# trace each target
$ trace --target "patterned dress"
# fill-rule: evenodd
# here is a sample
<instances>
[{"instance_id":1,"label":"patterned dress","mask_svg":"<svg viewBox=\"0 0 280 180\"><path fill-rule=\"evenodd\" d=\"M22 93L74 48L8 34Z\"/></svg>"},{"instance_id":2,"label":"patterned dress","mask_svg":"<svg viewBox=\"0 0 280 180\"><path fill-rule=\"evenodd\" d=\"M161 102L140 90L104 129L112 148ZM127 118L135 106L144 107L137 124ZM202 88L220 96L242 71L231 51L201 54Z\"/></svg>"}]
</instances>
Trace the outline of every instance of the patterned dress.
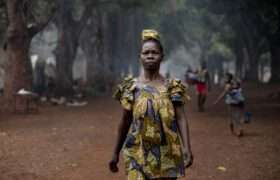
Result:
<instances>
[{"instance_id":1,"label":"patterned dress","mask_svg":"<svg viewBox=\"0 0 280 180\"><path fill-rule=\"evenodd\" d=\"M124 160L129 180L142 180L165 177L174 178L184 176L184 160L181 148L181 142L178 130L177 122L175 118L174 104L183 105L188 98L185 86L181 84L180 80L169 80L163 85L153 86L139 83L136 79L131 77L125 79L121 85L119 85L114 97L119 100L124 109L133 111L133 119L123 147Z\"/></svg>"}]
</instances>

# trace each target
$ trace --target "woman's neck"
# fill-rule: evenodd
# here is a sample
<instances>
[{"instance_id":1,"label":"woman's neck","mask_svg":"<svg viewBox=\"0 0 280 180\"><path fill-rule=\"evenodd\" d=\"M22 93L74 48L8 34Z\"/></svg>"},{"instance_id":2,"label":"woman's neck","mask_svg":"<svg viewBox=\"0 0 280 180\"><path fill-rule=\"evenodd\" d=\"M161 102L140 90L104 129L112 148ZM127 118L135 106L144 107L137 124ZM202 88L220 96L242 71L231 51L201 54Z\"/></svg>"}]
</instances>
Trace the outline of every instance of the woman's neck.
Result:
<instances>
[{"instance_id":1,"label":"woman's neck","mask_svg":"<svg viewBox=\"0 0 280 180\"><path fill-rule=\"evenodd\" d=\"M140 80L147 82L151 81L162 80L163 78L158 71L144 71L143 75L139 77L142 79Z\"/></svg>"}]
</instances>

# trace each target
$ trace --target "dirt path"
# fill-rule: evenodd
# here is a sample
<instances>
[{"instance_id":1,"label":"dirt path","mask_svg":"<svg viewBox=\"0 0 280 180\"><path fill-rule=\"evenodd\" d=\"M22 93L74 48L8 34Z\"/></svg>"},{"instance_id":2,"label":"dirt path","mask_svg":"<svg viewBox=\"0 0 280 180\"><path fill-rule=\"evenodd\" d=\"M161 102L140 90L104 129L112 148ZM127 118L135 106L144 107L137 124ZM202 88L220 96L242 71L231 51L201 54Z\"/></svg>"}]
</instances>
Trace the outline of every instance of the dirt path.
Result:
<instances>
[{"instance_id":1,"label":"dirt path","mask_svg":"<svg viewBox=\"0 0 280 180\"><path fill-rule=\"evenodd\" d=\"M1 116L0 125L0 180L112 180L126 180L121 162L119 174L111 174L107 169L107 163L110 158L117 125L120 117L120 105L109 98L96 98L91 100L88 106L82 108L47 106L42 107L39 114L25 115ZM266 101L258 91L249 89L250 93L248 109L253 113L253 122L246 126L246 133L244 137L239 139L231 135L227 126L226 115L226 109L221 104L215 107L209 106L206 113L197 113L194 99L188 106L192 143L195 159L193 166L187 170L187 175L185 179L193 180L277 180L280 176L280 137L279 133L280 125L280 105L272 101ZM209 100L209 105L216 94L214 91ZM263 92L267 93L272 87L268 87ZM255 85L250 89L256 89ZM217 168L221 166L221 171Z\"/></svg>"}]
</instances>

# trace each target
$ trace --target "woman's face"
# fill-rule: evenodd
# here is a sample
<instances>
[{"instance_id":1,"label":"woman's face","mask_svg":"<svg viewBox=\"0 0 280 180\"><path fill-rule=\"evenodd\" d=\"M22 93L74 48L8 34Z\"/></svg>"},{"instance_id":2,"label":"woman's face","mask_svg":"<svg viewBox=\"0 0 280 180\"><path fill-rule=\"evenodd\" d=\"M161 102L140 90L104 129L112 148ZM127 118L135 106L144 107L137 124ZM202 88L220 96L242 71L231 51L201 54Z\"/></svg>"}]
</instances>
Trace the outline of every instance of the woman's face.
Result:
<instances>
[{"instance_id":1,"label":"woman's face","mask_svg":"<svg viewBox=\"0 0 280 180\"><path fill-rule=\"evenodd\" d=\"M144 69L147 70L159 70L161 61L162 61L163 55L157 43L153 41L146 41L142 46L141 54L140 55L140 59Z\"/></svg>"}]
</instances>

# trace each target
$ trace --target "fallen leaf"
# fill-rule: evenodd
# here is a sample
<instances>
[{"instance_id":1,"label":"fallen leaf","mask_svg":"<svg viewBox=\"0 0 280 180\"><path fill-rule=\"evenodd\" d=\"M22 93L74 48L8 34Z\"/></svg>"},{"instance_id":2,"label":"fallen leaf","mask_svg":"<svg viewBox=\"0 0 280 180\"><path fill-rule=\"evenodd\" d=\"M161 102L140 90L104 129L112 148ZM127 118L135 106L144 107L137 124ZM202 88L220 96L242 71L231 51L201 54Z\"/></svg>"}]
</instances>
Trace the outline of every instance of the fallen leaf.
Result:
<instances>
[{"instance_id":1,"label":"fallen leaf","mask_svg":"<svg viewBox=\"0 0 280 180\"><path fill-rule=\"evenodd\" d=\"M218 166L217 169L224 172L227 170L224 166Z\"/></svg>"},{"instance_id":2,"label":"fallen leaf","mask_svg":"<svg viewBox=\"0 0 280 180\"><path fill-rule=\"evenodd\" d=\"M79 166L75 163L73 163L69 166L74 167L76 167Z\"/></svg>"}]
</instances>

